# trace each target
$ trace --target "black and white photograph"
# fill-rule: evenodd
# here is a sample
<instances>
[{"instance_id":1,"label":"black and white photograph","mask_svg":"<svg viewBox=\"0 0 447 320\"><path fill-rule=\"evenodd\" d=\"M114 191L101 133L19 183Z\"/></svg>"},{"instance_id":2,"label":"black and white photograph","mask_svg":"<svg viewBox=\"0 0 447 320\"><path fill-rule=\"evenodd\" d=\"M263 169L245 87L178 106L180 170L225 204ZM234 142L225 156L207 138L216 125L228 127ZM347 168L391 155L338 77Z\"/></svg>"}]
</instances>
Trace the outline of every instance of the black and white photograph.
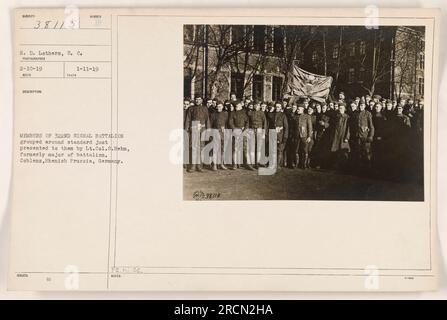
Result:
<instances>
[{"instance_id":1,"label":"black and white photograph","mask_svg":"<svg viewBox=\"0 0 447 320\"><path fill-rule=\"evenodd\" d=\"M183 111L184 139L183 192L184 200L317 200L424 201L424 98L425 28L421 26L277 25L200 25L184 24L183 29Z\"/></svg>"}]
</instances>

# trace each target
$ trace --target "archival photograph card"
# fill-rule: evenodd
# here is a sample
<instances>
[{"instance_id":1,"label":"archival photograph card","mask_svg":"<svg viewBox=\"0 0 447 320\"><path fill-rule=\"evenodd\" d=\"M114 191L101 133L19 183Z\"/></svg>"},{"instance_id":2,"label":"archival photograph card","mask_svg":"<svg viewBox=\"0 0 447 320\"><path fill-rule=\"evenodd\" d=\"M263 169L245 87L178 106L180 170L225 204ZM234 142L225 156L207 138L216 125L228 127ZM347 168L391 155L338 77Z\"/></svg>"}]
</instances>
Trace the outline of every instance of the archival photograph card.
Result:
<instances>
[{"instance_id":1,"label":"archival photograph card","mask_svg":"<svg viewBox=\"0 0 447 320\"><path fill-rule=\"evenodd\" d=\"M76 8L17 8L14 13L14 142L11 217L12 221L9 280L9 290L212 291L413 291L436 290L438 281L436 208L437 194L437 121L439 13L436 9L387 9L383 8L335 9L212 9Z\"/></svg>"}]
</instances>

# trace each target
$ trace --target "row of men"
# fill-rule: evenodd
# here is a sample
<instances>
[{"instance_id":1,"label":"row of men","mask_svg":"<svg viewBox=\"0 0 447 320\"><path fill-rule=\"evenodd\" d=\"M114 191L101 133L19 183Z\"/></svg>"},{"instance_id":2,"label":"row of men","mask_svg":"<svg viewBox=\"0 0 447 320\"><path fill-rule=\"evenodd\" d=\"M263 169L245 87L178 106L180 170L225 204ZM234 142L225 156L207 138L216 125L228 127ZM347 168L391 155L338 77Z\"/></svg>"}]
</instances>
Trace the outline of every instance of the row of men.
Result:
<instances>
[{"instance_id":1,"label":"row of men","mask_svg":"<svg viewBox=\"0 0 447 320\"><path fill-rule=\"evenodd\" d=\"M398 162L408 162L408 159L419 159L419 154L422 154L423 118L423 101L387 100L377 96L356 97L347 104L343 93L340 93L337 101L319 102L306 98L295 101L288 99L271 103L253 101L247 98L242 101L231 96L230 100L224 102L209 98L204 105L202 98L198 97L193 101L184 99L184 128L191 133L193 122L199 123L202 129L211 128L220 130L229 129L244 129L265 130L274 129L277 133L277 151L278 167L285 166L292 168L300 167L307 170L310 166L343 168L349 160L352 169L374 168L389 169L391 164ZM212 170L227 169L223 162L212 164ZM257 159L253 162L247 161L246 167L251 170L258 164ZM191 165L187 171L202 170L202 165ZM239 168L238 164L234 163L231 169Z\"/></svg>"}]
</instances>

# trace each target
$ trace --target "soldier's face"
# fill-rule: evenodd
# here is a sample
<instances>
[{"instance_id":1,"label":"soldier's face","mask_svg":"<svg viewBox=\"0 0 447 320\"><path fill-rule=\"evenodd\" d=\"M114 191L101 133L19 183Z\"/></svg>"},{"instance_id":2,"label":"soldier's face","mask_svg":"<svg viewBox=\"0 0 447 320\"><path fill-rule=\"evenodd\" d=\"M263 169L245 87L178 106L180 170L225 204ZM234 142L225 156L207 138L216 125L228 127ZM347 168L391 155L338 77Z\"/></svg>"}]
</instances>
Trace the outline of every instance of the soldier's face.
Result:
<instances>
[{"instance_id":1,"label":"soldier's face","mask_svg":"<svg viewBox=\"0 0 447 320\"><path fill-rule=\"evenodd\" d=\"M259 111L261 108L260 104L255 104L254 107L256 111Z\"/></svg>"},{"instance_id":2,"label":"soldier's face","mask_svg":"<svg viewBox=\"0 0 447 320\"><path fill-rule=\"evenodd\" d=\"M340 101L341 100L345 99L345 98L344 94L340 93L339 96Z\"/></svg>"},{"instance_id":3,"label":"soldier's face","mask_svg":"<svg viewBox=\"0 0 447 320\"><path fill-rule=\"evenodd\" d=\"M306 108L307 109L309 105L309 103L310 102L306 101L304 103L304 108Z\"/></svg>"},{"instance_id":4,"label":"soldier's face","mask_svg":"<svg viewBox=\"0 0 447 320\"><path fill-rule=\"evenodd\" d=\"M243 104L242 103L238 103L236 106L236 110L242 110Z\"/></svg>"},{"instance_id":5,"label":"soldier's face","mask_svg":"<svg viewBox=\"0 0 447 320\"><path fill-rule=\"evenodd\" d=\"M283 108L286 108L288 104L287 101L283 101L282 105L283 103Z\"/></svg>"},{"instance_id":6,"label":"soldier's face","mask_svg":"<svg viewBox=\"0 0 447 320\"><path fill-rule=\"evenodd\" d=\"M218 104L217 107L216 106L218 112L222 112L224 107L222 104Z\"/></svg>"},{"instance_id":7,"label":"soldier's face","mask_svg":"<svg viewBox=\"0 0 447 320\"><path fill-rule=\"evenodd\" d=\"M190 102L188 101L184 101L184 109L188 109L190 104Z\"/></svg>"},{"instance_id":8,"label":"soldier's face","mask_svg":"<svg viewBox=\"0 0 447 320\"><path fill-rule=\"evenodd\" d=\"M321 112L322 108L321 105L317 104L316 107L317 112Z\"/></svg>"},{"instance_id":9,"label":"soldier's face","mask_svg":"<svg viewBox=\"0 0 447 320\"><path fill-rule=\"evenodd\" d=\"M296 112L297 111L297 107L298 106L294 105L292 107L292 112Z\"/></svg>"},{"instance_id":10,"label":"soldier's face","mask_svg":"<svg viewBox=\"0 0 447 320\"><path fill-rule=\"evenodd\" d=\"M327 111L327 106L325 105L324 104L321 108L321 109L323 113Z\"/></svg>"},{"instance_id":11,"label":"soldier's face","mask_svg":"<svg viewBox=\"0 0 447 320\"><path fill-rule=\"evenodd\" d=\"M351 103L351 110L354 111L357 109L357 104L353 103L352 105Z\"/></svg>"},{"instance_id":12,"label":"soldier's face","mask_svg":"<svg viewBox=\"0 0 447 320\"><path fill-rule=\"evenodd\" d=\"M382 105L378 104L375 105L375 110L377 113L381 112L382 108Z\"/></svg>"},{"instance_id":13,"label":"soldier's face","mask_svg":"<svg viewBox=\"0 0 447 320\"><path fill-rule=\"evenodd\" d=\"M360 104L359 108L360 108L361 111L365 110L366 106L365 104Z\"/></svg>"},{"instance_id":14,"label":"soldier's face","mask_svg":"<svg viewBox=\"0 0 447 320\"><path fill-rule=\"evenodd\" d=\"M300 106L299 108L298 106L297 113L299 114L303 114L304 112L304 107Z\"/></svg>"},{"instance_id":15,"label":"soldier's face","mask_svg":"<svg viewBox=\"0 0 447 320\"><path fill-rule=\"evenodd\" d=\"M281 104L278 104L275 106L276 112L281 112L282 111L282 107Z\"/></svg>"},{"instance_id":16,"label":"soldier's face","mask_svg":"<svg viewBox=\"0 0 447 320\"><path fill-rule=\"evenodd\" d=\"M261 110L264 111L266 110L267 106L264 104L261 105Z\"/></svg>"},{"instance_id":17,"label":"soldier's face","mask_svg":"<svg viewBox=\"0 0 447 320\"><path fill-rule=\"evenodd\" d=\"M213 101L212 100L208 100L207 103L207 107L209 107L213 106Z\"/></svg>"},{"instance_id":18,"label":"soldier's face","mask_svg":"<svg viewBox=\"0 0 447 320\"><path fill-rule=\"evenodd\" d=\"M313 114L314 113L314 109L312 108L308 108L308 111L307 111L309 115Z\"/></svg>"},{"instance_id":19,"label":"soldier's face","mask_svg":"<svg viewBox=\"0 0 447 320\"><path fill-rule=\"evenodd\" d=\"M391 111L393 107L393 104L391 103L387 103L386 106L387 110Z\"/></svg>"},{"instance_id":20,"label":"soldier's face","mask_svg":"<svg viewBox=\"0 0 447 320\"><path fill-rule=\"evenodd\" d=\"M413 105L414 103L414 101L413 100L409 100L408 103L409 105Z\"/></svg>"},{"instance_id":21,"label":"soldier's face","mask_svg":"<svg viewBox=\"0 0 447 320\"><path fill-rule=\"evenodd\" d=\"M201 105L203 101L201 98L196 98L195 101L196 105Z\"/></svg>"},{"instance_id":22,"label":"soldier's face","mask_svg":"<svg viewBox=\"0 0 447 320\"><path fill-rule=\"evenodd\" d=\"M231 94L230 99L230 100L234 101L238 99L237 98L235 94Z\"/></svg>"},{"instance_id":23,"label":"soldier's face","mask_svg":"<svg viewBox=\"0 0 447 320\"><path fill-rule=\"evenodd\" d=\"M399 105L397 108L397 112L398 114L402 114L403 110L403 107Z\"/></svg>"},{"instance_id":24,"label":"soldier's face","mask_svg":"<svg viewBox=\"0 0 447 320\"><path fill-rule=\"evenodd\" d=\"M346 113L345 112L345 106L341 105L340 107L339 105L339 112L342 114Z\"/></svg>"}]
</instances>

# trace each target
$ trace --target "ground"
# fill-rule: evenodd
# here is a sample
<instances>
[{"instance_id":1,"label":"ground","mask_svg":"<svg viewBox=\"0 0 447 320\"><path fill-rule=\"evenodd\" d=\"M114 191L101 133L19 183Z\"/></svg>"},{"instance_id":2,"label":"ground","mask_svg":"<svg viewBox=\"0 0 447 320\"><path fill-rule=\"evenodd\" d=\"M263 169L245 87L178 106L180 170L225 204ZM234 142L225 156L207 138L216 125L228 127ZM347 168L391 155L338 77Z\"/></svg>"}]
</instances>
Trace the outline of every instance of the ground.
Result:
<instances>
[{"instance_id":1,"label":"ground","mask_svg":"<svg viewBox=\"0 0 447 320\"><path fill-rule=\"evenodd\" d=\"M184 173L184 179L183 183L185 200L205 200L209 197L220 200L350 200L405 201L423 201L424 195L423 186L418 184L402 183L368 178L334 171L312 169L306 170L285 168L270 176L264 176L258 175L257 171L251 171L244 169L220 171L215 172L205 168L202 172Z\"/></svg>"}]
</instances>

